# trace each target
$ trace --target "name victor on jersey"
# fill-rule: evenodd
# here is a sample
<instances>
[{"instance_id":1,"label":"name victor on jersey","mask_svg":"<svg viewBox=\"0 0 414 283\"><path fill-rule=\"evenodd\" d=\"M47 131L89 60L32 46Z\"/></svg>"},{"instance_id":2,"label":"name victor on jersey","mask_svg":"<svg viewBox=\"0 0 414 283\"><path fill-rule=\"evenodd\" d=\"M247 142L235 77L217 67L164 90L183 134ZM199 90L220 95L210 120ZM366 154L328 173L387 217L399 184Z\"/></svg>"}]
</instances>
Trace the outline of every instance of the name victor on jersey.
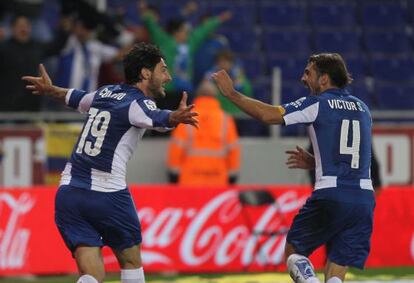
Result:
<instances>
[{"instance_id":1,"label":"name victor on jersey","mask_svg":"<svg viewBox=\"0 0 414 283\"><path fill-rule=\"evenodd\" d=\"M328 103L331 109L336 109L347 110L356 111L365 112L365 111L359 102L346 101L337 99L328 99Z\"/></svg>"},{"instance_id":2,"label":"name victor on jersey","mask_svg":"<svg viewBox=\"0 0 414 283\"><path fill-rule=\"evenodd\" d=\"M124 97L125 97L126 93L123 92L119 93L114 93L110 90L107 88L105 88L99 92L98 95L104 98L111 98L115 99L120 100Z\"/></svg>"}]
</instances>

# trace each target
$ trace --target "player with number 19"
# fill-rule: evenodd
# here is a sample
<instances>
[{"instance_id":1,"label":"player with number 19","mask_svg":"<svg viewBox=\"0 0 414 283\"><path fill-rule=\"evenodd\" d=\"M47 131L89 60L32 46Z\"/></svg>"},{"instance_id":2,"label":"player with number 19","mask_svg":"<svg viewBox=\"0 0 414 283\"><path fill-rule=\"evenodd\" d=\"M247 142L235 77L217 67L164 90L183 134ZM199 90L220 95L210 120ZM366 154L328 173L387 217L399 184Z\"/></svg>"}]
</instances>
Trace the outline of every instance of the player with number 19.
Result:
<instances>
[{"instance_id":1,"label":"player with number 19","mask_svg":"<svg viewBox=\"0 0 414 283\"><path fill-rule=\"evenodd\" d=\"M369 252L375 202L370 174L371 146L371 131L372 121L369 109L362 101L351 95L345 88L352 80L347 71L345 63L339 54L324 53L310 56L301 80L310 91L310 95L293 102L279 106L269 105L245 96L235 91L231 80L225 71L216 72L213 77L222 93L246 113L257 119L269 124L281 124L285 125L302 124L307 125L314 152L313 156L300 147L287 152L288 158L287 164L289 168L316 169L316 179L314 191L294 219L287 236L285 251L285 255L289 272L295 282L300 283L319 282L308 256L321 245L326 245L328 258L325 270L325 283L341 283L344 279L348 266L363 268Z\"/></svg>"},{"instance_id":2,"label":"player with number 19","mask_svg":"<svg viewBox=\"0 0 414 283\"><path fill-rule=\"evenodd\" d=\"M35 94L51 96L65 102L68 106L88 114L82 130L69 161L64 169L55 202L55 222L66 244L76 261L80 275L78 283L92 283L103 282L105 271L100 247L107 245L114 251L121 268L121 283L145 283L140 254L140 246L142 239L140 225L135 206L126 184L126 166L137 144L147 128L162 131L169 130L181 123L198 127L197 113L191 111L194 105L186 105L187 94L185 92L177 111L161 110L157 108L153 98L165 97L164 85L172 80L158 47L148 44L142 43L135 46L124 58L125 84L109 85L90 93L81 90L61 88L53 85L44 67L40 65L40 77L26 76L22 78L32 84L26 87Z\"/></svg>"}]
</instances>

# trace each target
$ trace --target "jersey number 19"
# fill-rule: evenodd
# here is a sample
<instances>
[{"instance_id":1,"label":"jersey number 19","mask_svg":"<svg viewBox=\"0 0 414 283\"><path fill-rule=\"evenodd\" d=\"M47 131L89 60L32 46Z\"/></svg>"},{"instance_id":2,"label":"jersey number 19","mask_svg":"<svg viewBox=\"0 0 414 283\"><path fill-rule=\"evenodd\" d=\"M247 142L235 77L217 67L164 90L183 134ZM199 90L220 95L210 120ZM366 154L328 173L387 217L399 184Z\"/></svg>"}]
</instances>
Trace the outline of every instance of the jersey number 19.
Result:
<instances>
[{"instance_id":1,"label":"jersey number 19","mask_svg":"<svg viewBox=\"0 0 414 283\"><path fill-rule=\"evenodd\" d=\"M90 156L97 156L101 152L101 148L106 134L111 117L110 112L106 111L99 112L99 110L95 108L91 107L89 111L89 117L83 131L76 150L76 153L80 153L84 152ZM90 134L95 138L95 142L87 141L85 143L86 137Z\"/></svg>"}]
</instances>

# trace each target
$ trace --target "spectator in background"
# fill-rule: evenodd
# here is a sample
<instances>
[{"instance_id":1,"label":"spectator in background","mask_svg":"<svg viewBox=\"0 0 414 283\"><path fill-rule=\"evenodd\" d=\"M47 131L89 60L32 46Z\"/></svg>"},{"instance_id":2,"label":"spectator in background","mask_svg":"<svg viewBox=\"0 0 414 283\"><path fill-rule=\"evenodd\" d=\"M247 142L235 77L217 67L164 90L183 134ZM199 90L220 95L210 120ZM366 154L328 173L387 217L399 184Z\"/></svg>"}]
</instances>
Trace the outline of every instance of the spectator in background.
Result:
<instances>
[{"instance_id":1,"label":"spectator in background","mask_svg":"<svg viewBox=\"0 0 414 283\"><path fill-rule=\"evenodd\" d=\"M251 84L245 75L241 65L236 62L235 58L235 54L230 50L222 50L217 54L216 61L215 65L205 74L205 79L209 79L213 73L223 69L229 74L234 83L234 86L237 91L241 92L247 96L252 98L252 88ZM226 97L222 95L219 95L218 98L220 102L222 109L226 112L233 116L241 115L242 111Z\"/></svg>"},{"instance_id":2,"label":"spectator in background","mask_svg":"<svg viewBox=\"0 0 414 283\"><path fill-rule=\"evenodd\" d=\"M4 20L6 34L10 27L11 23L10 19L11 17L12 21L14 16L19 15L28 18L31 24L31 36L35 41L44 43L49 42L53 39L53 32L50 26L47 22L45 18L42 14L44 10L45 6L45 0L9 0L7 1L1 1L2 3L0 7L0 10L5 12L5 22Z\"/></svg>"},{"instance_id":3,"label":"spectator in background","mask_svg":"<svg viewBox=\"0 0 414 283\"><path fill-rule=\"evenodd\" d=\"M193 89L192 81L193 77L193 59L196 51L207 37L212 32L222 23L231 18L231 12L225 12L216 17L211 18L192 30L190 30L190 26L184 19L176 19L170 20L167 24L166 31L162 28L150 10L148 10L145 2L141 2L140 9L142 15L143 21L149 32L150 36L152 42L159 46L166 58L166 62L171 68L173 80L167 87L167 96L163 106L160 103L160 108L167 108L174 109L180 100L181 91L186 91L191 92Z\"/></svg>"},{"instance_id":4,"label":"spectator in background","mask_svg":"<svg viewBox=\"0 0 414 283\"><path fill-rule=\"evenodd\" d=\"M198 62L194 66L194 76L193 81L194 85L198 85L204 78L207 71L208 71L214 66L217 55L220 51L225 49L229 49L229 44L227 38L223 35L215 33L211 33L206 40L200 47L196 52L194 58L194 62ZM203 23L211 17L209 15L205 15L200 18L200 23Z\"/></svg>"},{"instance_id":5,"label":"spectator in background","mask_svg":"<svg viewBox=\"0 0 414 283\"><path fill-rule=\"evenodd\" d=\"M213 83L206 80L201 83L198 89L194 103L196 107L194 111L199 113L199 129L195 130L191 127L184 125L180 125L173 131L169 146L167 165L169 172L169 178L170 182L188 186L226 186L236 182L240 164L240 147L238 143L238 135L233 118L225 113L221 108L216 96L217 91Z\"/></svg>"},{"instance_id":6,"label":"spectator in background","mask_svg":"<svg viewBox=\"0 0 414 283\"><path fill-rule=\"evenodd\" d=\"M18 15L14 17L11 22L11 38L7 40L0 45L0 83L2 87L2 92L0 95L0 111L39 111L41 107L42 102L41 98L30 94L30 92L25 89L25 85L21 78L24 74L36 74L38 70L38 66L40 62L53 55L57 55L64 46L68 36L68 32L63 29L59 30L54 41L47 43L41 43L36 41L31 38L31 22L27 17Z\"/></svg>"},{"instance_id":7,"label":"spectator in background","mask_svg":"<svg viewBox=\"0 0 414 283\"><path fill-rule=\"evenodd\" d=\"M66 17L79 18L87 25L95 31L97 27L99 40L103 42L109 42L109 44L116 44L120 46L127 46L131 50L134 38L133 34L124 27L123 20L119 17L123 16L116 13L109 13L106 9L104 1L96 0L74 0L70 1L60 0L61 8L61 14Z\"/></svg>"},{"instance_id":8,"label":"spectator in background","mask_svg":"<svg viewBox=\"0 0 414 283\"><path fill-rule=\"evenodd\" d=\"M58 69L56 77L57 84L61 85L62 87L77 88L83 89L90 92L96 89L99 71L102 62L120 59L122 55L121 51L113 46L104 44L94 38L94 31L98 23L93 19L88 19L88 15L80 15L75 21L73 30L64 49L60 55L58 65Z\"/></svg>"}]
</instances>

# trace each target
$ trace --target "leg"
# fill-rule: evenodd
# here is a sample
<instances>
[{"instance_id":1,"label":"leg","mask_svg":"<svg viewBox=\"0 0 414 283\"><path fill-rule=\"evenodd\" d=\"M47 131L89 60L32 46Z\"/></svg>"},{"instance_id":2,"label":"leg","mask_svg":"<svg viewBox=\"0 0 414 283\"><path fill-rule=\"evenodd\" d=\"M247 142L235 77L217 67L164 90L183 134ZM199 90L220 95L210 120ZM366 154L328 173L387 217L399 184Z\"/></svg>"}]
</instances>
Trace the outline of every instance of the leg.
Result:
<instances>
[{"instance_id":1,"label":"leg","mask_svg":"<svg viewBox=\"0 0 414 283\"><path fill-rule=\"evenodd\" d=\"M140 254L141 245L140 244L121 250L122 251L113 250L117 258L121 268L121 283L145 283L144 271L142 267L141 252Z\"/></svg>"},{"instance_id":2,"label":"leg","mask_svg":"<svg viewBox=\"0 0 414 283\"><path fill-rule=\"evenodd\" d=\"M314 201L311 196L295 217L288 233L285 248L285 258L289 274L296 283L307 283L320 282L314 271L313 266L309 259L305 255L311 254L314 250L325 242L326 235L322 233L324 231L321 219L325 218L323 207L321 201Z\"/></svg>"},{"instance_id":3,"label":"leg","mask_svg":"<svg viewBox=\"0 0 414 283\"><path fill-rule=\"evenodd\" d=\"M80 275L81 275L80 282L90 283L94 282L85 280L87 279L82 280L83 276L85 279L89 275L96 279L99 283L103 282L105 276L104 265L100 247L96 247L78 246L75 251L74 255L78 268Z\"/></svg>"},{"instance_id":4,"label":"leg","mask_svg":"<svg viewBox=\"0 0 414 283\"><path fill-rule=\"evenodd\" d=\"M328 259L325 268L325 282L334 283L342 283L344 279L349 266L351 266L362 269L368 256L370 247L370 238L372 231L373 209L373 205L367 204L354 204L335 202L333 211L335 210L341 217L337 217L342 224L337 225L342 228L340 232L327 243L327 255ZM348 226L342 227L341 227L344 223Z\"/></svg>"},{"instance_id":5,"label":"leg","mask_svg":"<svg viewBox=\"0 0 414 283\"><path fill-rule=\"evenodd\" d=\"M342 266L332 262L328 259L328 260L326 264L324 275L325 273L325 282L330 283L341 283L344 281L345 277L348 267L346 266Z\"/></svg>"},{"instance_id":6,"label":"leg","mask_svg":"<svg viewBox=\"0 0 414 283\"><path fill-rule=\"evenodd\" d=\"M67 185L59 186L56 196L55 203L55 221L61 235L66 245L72 253L76 261L80 276L78 283L95 283L102 282L105 276L103 260L100 248L103 244L100 234L96 230L90 223L99 221L99 219L91 219L84 215L90 215L89 211L96 211L100 209L96 204L91 204L90 199L94 199L106 197L106 193L99 192L75 188ZM106 209L108 205L103 206Z\"/></svg>"}]
</instances>

